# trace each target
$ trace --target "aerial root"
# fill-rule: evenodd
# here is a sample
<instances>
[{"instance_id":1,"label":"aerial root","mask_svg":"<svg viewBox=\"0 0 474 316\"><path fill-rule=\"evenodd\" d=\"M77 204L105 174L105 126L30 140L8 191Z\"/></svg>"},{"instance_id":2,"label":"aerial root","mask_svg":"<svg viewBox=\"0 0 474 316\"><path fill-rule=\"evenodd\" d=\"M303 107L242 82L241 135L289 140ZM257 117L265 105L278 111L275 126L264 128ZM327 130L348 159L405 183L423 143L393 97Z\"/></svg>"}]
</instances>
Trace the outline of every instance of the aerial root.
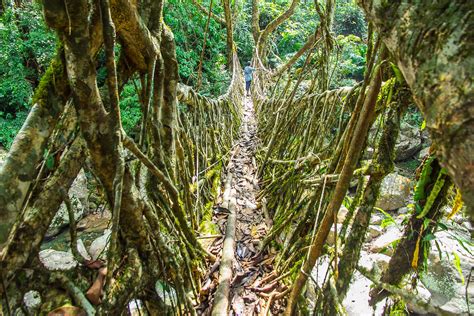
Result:
<instances>
[{"instance_id":1,"label":"aerial root","mask_svg":"<svg viewBox=\"0 0 474 316\"><path fill-rule=\"evenodd\" d=\"M219 273L219 281L216 292L212 311L212 315L225 315L229 309L230 301L230 288L232 277L232 265L234 260L235 242L236 216L236 202L235 197L231 196L231 191L232 175L230 172L227 177L224 194L225 201L224 201L230 213L227 219L227 225L223 248Z\"/></svg>"}]
</instances>

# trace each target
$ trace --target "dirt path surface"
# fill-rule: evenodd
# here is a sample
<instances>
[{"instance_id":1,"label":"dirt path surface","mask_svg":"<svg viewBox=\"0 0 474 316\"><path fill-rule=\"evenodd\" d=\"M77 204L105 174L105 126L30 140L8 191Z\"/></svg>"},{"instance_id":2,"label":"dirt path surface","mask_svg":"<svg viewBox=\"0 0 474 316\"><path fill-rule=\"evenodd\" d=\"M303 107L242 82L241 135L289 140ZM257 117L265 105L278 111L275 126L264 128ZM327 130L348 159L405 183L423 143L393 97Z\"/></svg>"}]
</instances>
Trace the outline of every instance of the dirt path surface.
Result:
<instances>
[{"instance_id":1,"label":"dirt path surface","mask_svg":"<svg viewBox=\"0 0 474 316\"><path fill-rule=\"evenodd\" d=\"M278 293L285 291L273 271L274 254L270 254L266 251L259 253L259 245L269 230L271 222L264 214L263 208L258 204L256 199L259 189L255 153L258 142L257 135L257 129L251 99L245 98L243 120L239 138L232 154L228 168L227 183L220 202L215 208L213 220L219 227L224 237L215 239L209 246L208 250L220 258L210 268L203 281L201 293L201 304L197 310L200 315L263 315L269 313L278 313L281 308L278 303ZM266 309L270 302L273 310Z\"/></svg>"}]
</instances>

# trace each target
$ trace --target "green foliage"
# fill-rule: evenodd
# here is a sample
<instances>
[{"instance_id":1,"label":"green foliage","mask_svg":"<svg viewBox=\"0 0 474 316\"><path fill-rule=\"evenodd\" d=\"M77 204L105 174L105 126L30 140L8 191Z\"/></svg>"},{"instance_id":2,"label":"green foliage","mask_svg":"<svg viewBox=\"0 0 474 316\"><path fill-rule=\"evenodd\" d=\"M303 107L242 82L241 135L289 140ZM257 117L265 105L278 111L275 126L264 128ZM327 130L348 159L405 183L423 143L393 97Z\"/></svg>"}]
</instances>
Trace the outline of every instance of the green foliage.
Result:
<instances>
[{"instance_id":1,"label":"green foliage","mask_svg":"<svg viewBox=\"0 0 474 316\"><path fill-rule=\"evenodd\" d=\"M54 34L48 30L44 22L41 14L39 4L35 3L26 3L20 8L7 8L0 18L0 40L2 44L0 47L0 111L13 114L17 111L25 109L29 101L33 90L50 61L54 53L56 40Z\"/></svg>"},{"instance_id":2,"label":"green foliage","mask_svg":"<svg viewBox=\"0 0 474 316\"><path fill-rule=\"evenodd\" d=\"M337 45L339 48L334 76L331 84L331 88L335 88L341 86L352 86L356 84L356 82L362 81L364 77L366 53L367 53L367 45L358 37L354 35L342 36L344 35L339 35L336 39Z\"/></svg>"},{"instance_id":3,"label":"green foliage","mask_svg":"<svg viewBox=\"0 0 474 316\"><path fill-rule=\"evenodd\" d=\"M430 175L431 177L432 169L431 164L435 159L433 156L429 158L428 159L423 167L420 177L416 185L415 189L414 198L415 202L417 202L425 199L426 195L425 191L427 184L429 184L431 180ZM421 212L421 209L417 210L416 209L417 213ZM419 206L418 202L415 206Z\"/></svg>"},{"instance_id":4,"label":"green foliage","mask_svg":"<svg viewBox=\"0 0 474 316\"><path fill-rule=\"evenodd\" d=\"M28 114L26 111L21 111L13 115L9 113L5 114L0 111L0 144L4 146L7 149L9 149L16 135L21 128Z\"/></svg>"},{"instance_id":5,"label":"green foliage","mask_svg":"<svg viewBox=\"0 0 474 316\"><path fill-rule=\"evenodd\" d=\"M137 93L133 84L130 82L125 85L121 93L120 98L120 105L122 124L124 129L128 135L133 136L137 132L136 128L139 123L141 119L141 107Z\"/></svg>"},{"instance_id":6,"label":"green foliage","mask_svg":"<svg viewBox=\"0 0 474 316\"><path fill-rule=\"evenodd\" d=\"M340 0L336 2L335 16L334 19L334 30L337 35L348 35L352 34L361 38L366 38L367 34L367 24L363 13L361 9L357 5L354 0Z\"/></svg>"},{"instance_id":7,"label":"green foliage","mask_svg":"<svg viewBox=\"0 0 474 316\"><path fill-rule=\"evenodd\" d=\"M45 71L54 53L56 40L55 36L45 25L42 17L40 5L36 2L30 3L26 2L19 8L6 8L0 18L0 63L0 144L9 149L15 136L21 127L27 115L26 109L31 101L32 92L38 83L41 76Z\"/></svg>"},{"instance_id":8,"label":"green foliage","mask_svg":"<svg viewBox=\"0 0 474 316\"><path fill-rule=\"evenodd\" d=\"M389 306L387 311L383 314L385 315L394 316L402 316L409 315L408 311L407 313L407 308L405 302L402 300L396 300L396 301L392 303L393 304Z\"/></svg>"},{"instance_id":9,"label":"green foliage","mask_svg":"<svg viewBox=\"0 0 474 316\"><path fill-rule=\"evenodd\" d=\"M374 207L375 210L380 211L383 215L384 217L381 223L381 228L385 228L392 225L396 225L396 222L394 218L388 213L382 209L377 207Z\"/></svg>"},{"instance_id":10,"label":"green foliage","mask_svg":"<svg viewBox=\"0 0 474 316\"><path fill-rule=\"evenodd\" d=\"M286 21L278 28L275 36L274 37L276 44L276 53L283 59L289 59L304 45L307 39L316 29L319 23L319 17L316 12L313 1L306 3L301 3L291 18ZM284 1L278 14L287 9L288 5L288 1ZM276 18L276 14L271 18ZM301 58L301 63L303 62L303 58Z\"/></svg>"},{"instance_id":11,"label":"green foliage","mask_svg":"<svg viewBox=\"0 0 474 316\"><path fill-rule=\"evenodd\" d=\"M176 53L179 66L179 73L182 82L191 85L197 84L197 77L198 67L204 42L205 27L208 17L198 10L191 2L179 0L171 0L165 3L164 17L165 21L173 31L176 43ZM211 17L208 31L203 63L203 68L202 93L217 95L225 91L231 78L226 69L226 30ZM214 0L213 7L213 12L222 15L222 10L220 5ZM202 1L201 4L205 7L209 7L209 1Z\"/></svg>"},{"instance_id":12,"label":"green foliage","mask_svg":"<svg viewBox=\"0 0 474 316\"><path fill-rule=\"evenodd\" d=\"M424 124L424 120L422 115L420 111L416 105L412 104L413 105L410 105L404 116L402 120L410 125L422 128Z\"/></svg>"}]
</instances>

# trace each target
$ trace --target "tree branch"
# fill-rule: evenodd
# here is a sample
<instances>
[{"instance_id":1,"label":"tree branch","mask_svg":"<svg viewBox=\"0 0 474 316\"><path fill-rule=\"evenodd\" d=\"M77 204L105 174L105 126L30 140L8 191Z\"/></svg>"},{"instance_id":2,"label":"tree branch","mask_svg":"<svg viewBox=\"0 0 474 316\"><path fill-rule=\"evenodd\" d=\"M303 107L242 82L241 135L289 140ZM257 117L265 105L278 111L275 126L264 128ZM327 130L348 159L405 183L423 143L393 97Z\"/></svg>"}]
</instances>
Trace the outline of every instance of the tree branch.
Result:
<instances>
[{"instance_id":1,"label":"tree branch","mask_svg":"<svg viewBox=\"0 0 474 316\"><path fill-rule=\"evenodd\" d=\"M196 0L192 0L192 2L201 12L207 16L209 15L217 22L223 27L226 27L226 23L224 19L219 16L218 16L212 12L212 7L209 11Z\"/></svg>"}]
</instances>

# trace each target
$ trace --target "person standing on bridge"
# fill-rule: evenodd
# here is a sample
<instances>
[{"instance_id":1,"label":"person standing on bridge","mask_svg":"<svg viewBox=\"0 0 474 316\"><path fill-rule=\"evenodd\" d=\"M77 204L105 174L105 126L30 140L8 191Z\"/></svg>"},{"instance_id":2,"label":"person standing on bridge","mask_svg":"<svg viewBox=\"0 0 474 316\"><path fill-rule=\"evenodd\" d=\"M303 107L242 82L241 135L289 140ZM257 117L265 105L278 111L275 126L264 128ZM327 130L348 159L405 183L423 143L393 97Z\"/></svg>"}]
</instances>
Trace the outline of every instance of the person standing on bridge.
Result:
<instances>
[{"instance_id":1,"label":"person standing on bridge","mask_svg":"<svg viewBox=\"0 0 474 316\"><path fill-rule=\"evenodd\" d=\"M251 62L249 61L247 65L244 69L244 76L246 84L246 95L249 96L250 96L250 87L251 85L253 72L255 71L255 68L251 67Z\"/></svg>"}]
</instances>

